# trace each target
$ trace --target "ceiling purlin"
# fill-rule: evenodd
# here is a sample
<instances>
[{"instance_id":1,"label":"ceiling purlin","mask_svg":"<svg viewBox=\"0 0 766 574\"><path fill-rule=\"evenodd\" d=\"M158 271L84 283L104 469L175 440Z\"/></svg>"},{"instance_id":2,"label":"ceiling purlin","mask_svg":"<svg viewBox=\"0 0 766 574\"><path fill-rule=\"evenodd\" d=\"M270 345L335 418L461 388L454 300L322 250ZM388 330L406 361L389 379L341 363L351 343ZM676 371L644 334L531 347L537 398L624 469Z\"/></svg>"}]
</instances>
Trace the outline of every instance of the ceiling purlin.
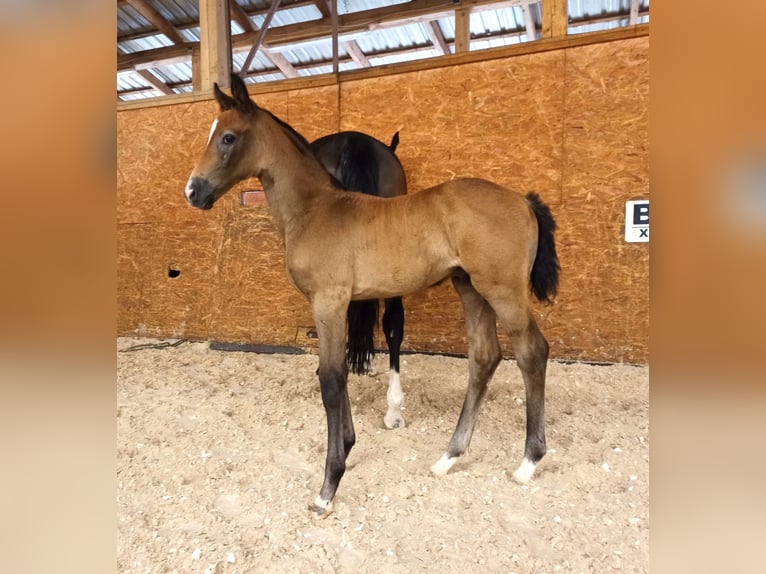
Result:
<instances>
[{"instance_id":1,"label":"ceiling purlin","mask_svg":"<svg viewBox=\"0 0 766 574\"><path fill-rule=\"evenodd\" d=\"M445 40L440 27L437 21L433 20L425 23L425 27L426 31L435 49L439 55L446 55L450 53L449 48Z\"/></svg>"},{"instance_id":2,"label":"ceiling purlin","mask_svg":"<svg viewBox=\"0 0 766 574\"><path fill-rule=\"evenodd\" d=\"M154 8L149 4L147 0L126 0L124 1L136 10L160 32L166 36L171 41L175 44L183 44L184 40L179 31L169 22Z\"/></svg>"}]
</instances>

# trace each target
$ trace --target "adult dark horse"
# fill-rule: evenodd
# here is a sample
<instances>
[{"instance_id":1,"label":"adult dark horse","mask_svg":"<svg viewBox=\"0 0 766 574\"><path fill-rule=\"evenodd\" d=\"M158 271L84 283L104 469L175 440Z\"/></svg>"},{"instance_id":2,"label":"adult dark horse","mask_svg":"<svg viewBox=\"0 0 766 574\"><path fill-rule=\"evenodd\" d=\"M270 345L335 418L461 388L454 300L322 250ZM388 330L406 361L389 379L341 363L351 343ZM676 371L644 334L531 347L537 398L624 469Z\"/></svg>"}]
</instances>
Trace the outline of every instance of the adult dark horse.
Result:
<instances>
[{"instance_id":1,"label":"adult dark horse","mask_svg":"<svg viewBox=\"0 0 766 574\"><path fill-rule=\"evenodd\" d=\"M400 162L394 152L398 144L398 131L388 146L369 135L354 131L344 131L319 138L310 144L311 150L327 171L335 177L346 190L361 192L384 198L395 197L406 194L406 177ZM404 310L401 297L385 298L385 309L382 321L383 329L389 351L389 385L387 395L388 409L383 422L387 428L398 428L406 425L402 413L403 395L400 379L400 351L404 333ZM379 311L378 300L351 302L347 313L348 331L347 358L352 372L359 374L368 374L374 354L374 330L377 324Z\"/></svg>"},{"instance_id":2,"label":"adult dark horse","mask_svg":"<svg viewBox=\"0 0 766 574\"><path fill-rule=\"evenodd\" d=\"M387 199L341 190L301 138L291 127L254 103L240 77L232 76L232 97L213 87L221 110L204 151L187 184L184 195L193 207L210 210L218 199L236 183L248 177L258 177L263 184L274 222L284 242L286 271L294 286L309 298L319 336L319 376L322 400L327 415L328 445L323 485L311 508L320 517L328 514L346 467L346 459L356 440L348 395L345 339L347 309L350 301L396 297L428 287L450 277L463 305L469 348L468 390L456 428L445 454L430 468L435 475L444 475L469 446L482 398L502 356L496 330L496 319L508 332L525 385L527 418L524 456L513 476L519 483L528 481L545 453L544 403L548 345L536 323L530 303L530 291L541 301L550 301L558 286L559 266L554 240L555 223L549 210L535 193L524 196L482 179L456 179L419 192Z\"/></svg>"}]
</instances>

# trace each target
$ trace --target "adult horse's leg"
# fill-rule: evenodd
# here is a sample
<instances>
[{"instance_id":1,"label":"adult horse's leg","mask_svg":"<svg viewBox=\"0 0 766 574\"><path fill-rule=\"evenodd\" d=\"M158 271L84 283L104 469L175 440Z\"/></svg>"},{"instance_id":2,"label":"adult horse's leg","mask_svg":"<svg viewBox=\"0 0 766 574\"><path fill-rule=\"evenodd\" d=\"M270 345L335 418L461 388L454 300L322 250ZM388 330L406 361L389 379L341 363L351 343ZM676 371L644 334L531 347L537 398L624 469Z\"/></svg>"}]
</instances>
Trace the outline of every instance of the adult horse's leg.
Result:
<instances>
[{"instance_id":1,"label":"adult horse's leg","mask_svg":"<svg viewBox=\"0 0 766 574\"><path fill-rule=\"evenodd\" d=\"M389 386L387 394L388 409L384 419L385 426L390 429L405 427L405 422L401 411L404 397L400 381L400 351L404 333L404 311L401 297L385 299L385 309L382 324L389 351Z\"/></svg>"},{"instance_id":2,"label":"adult horse's leg","mask_svg":"<svg viewBox=\"0 0 766 574\"><path fill-rule=\"evenodd\" d=\"M469 379L467 392L457 426L445 454L430 469L434 475L441 476L446 474L459 456L463 454L470 444L481 402L486 392L488 383L502 358L496 330L496 316L494 311L485 299L476 291L467 275L462 274L451 279L463 303L469 346Z\"/></svg>"},{"instance_id":3,"label":"adult horse's leg","mask_svg":"<svg viewBox=\"0 0 766 574\"><path fill-rule=\"evenodd\" d=\"M332 502L346 467L345 461L355 442L355 438L347 386L348 371L345 353L345 323L348 300L340 298L336 293L325 296L315 296L312 300L312 308L319 339L319 376L322 399L326 413L328 437L324 480L319 495L309 508L320 517L326 517L332 510Z\"/></svg>"}]
</instances>

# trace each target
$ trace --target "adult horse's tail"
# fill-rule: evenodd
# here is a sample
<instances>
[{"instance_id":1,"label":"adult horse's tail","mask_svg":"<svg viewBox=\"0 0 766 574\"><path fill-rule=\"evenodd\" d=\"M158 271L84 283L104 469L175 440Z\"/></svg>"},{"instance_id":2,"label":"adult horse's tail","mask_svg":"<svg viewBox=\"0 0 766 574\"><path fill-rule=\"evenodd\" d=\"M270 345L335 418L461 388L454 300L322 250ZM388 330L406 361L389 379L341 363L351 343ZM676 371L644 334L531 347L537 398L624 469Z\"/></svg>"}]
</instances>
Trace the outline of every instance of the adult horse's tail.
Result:
<instances>
[{"instance_id":1,"label":"adult horse's tail","mask_svg":"<svg viewBox=\"0 0 766 574\"><path fill-rule=\"evenodd\" d=\"M393 136L391 142L388 147L392 152L396 152L395 151L398 146L399 142L399 132L397 131Z\"/></svg>"},{"instance_id":2,"label":"adult horse's tail","mask_svg":"<svg viewBox=\"0 0 766 574\"><path fill-rule=\"evenodd\" d=\"M347 362L352 372L356 374L367 374L371 366L371 361L375 354L374 343L374 331L378 321L379 304L377 300L367 300L363 301L352 301L349 305L347 313L348 332L347 355Z\"/></svg>"},{"instance_id":3,"label":"adult horse's tail","mask_svg":"<svg viewBox=\"0 0 766 574\"><path fill-rule=\"evenodd\" d=\"M550 304L557 293L559 278L560 266L556 251L554 235L556 228L555 221L548 206L544 204L536 193L530 193L525 196L536 217L538 224L538 247L530 278L532 291L538 300Z\"/></svg>"}]
</instances>

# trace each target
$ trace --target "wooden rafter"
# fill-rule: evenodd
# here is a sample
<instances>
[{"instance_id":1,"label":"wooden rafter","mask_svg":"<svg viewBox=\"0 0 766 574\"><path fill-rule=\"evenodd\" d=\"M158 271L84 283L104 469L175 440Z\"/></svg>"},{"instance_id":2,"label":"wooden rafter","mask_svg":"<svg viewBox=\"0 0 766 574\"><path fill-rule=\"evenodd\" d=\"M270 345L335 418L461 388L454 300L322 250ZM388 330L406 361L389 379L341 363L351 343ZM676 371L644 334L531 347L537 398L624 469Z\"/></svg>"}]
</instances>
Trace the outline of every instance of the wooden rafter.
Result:
<instances>
[{"instance_id":1,"label":"wooden rafter","mask_svg":"<svg viewBox=\"0 0 766 574\"><path fill-rule=\"evenodd\" d=\"M529 4L522 5L522 10L524 18L527 37L529 41L537 40L537 32L533 16L532 17L531 9Z\"/></svg>"},{"instance_id":2,"label":"wooden rafter","mask_svg":"<svg viewBox=\"0 0 766 574\"><path fill-rule=\"evenodd\" d=\"M230 13L231 18L246 32L254 32L256 29L247 13L239 4L236 0L228 0Z\"/></svg>"},{"instance_id":3,"label":"wooden rafter","mask_svg":"<svg viewBox=\"0 0 766 574\"><path fill-rule=\"evenodd\" d=\"M141 77L154 88L159 91L166 95L172 95L176 93L163 82L152 73L148 70L137 70L137 74Z\"/></svg>"},{"instance_id":4,"label":"wooden rafter","mask_svg":"<svg viewBox=\"0 0 766 574\"><path fill-rule=\"evenodd\" d=\"M440 55L446 55L450 53L449 48L445 40L440 27L437 21L433 20L425 23L426 30L434 48Z\"/></svg>"},{"instance_id":5,"label":"wooden rafter","mask_svg":"<svg viewBox=\"0 0 766 574\"><path fill-rule=\"evenodd\" d=\"M265 49L263 52L266 57L273 62L276 67L288 78L295 78L299 76L299 74L295 67L289 62L283 54Z\"/></svg>"},{"instance_id":6,"label":"wooden rafter","mask_svg":"<svg viewBox=\"0 0 766 574\"><path fill-rule=\"evenodd\" d=\"M343 43L343 47L355 63L361 68L365 68L372 67L367 57L358 45L357 42L352 40Z\"/></svg>"},{"instance_id":7,"label":"wooden rafter","mask_svg":"<svg viewBox=\"0 0 766 574\"><path fill-rule=\"evenodd\" d=\"M117 55L117 70L121 71L138 68L152 67L166 63L188 62L190 56L194 47L199 47L199 43L189 42L185 44L158 48L139 52ZM288 46L294 41L298 41L297 37L293 38L290 33L292 26L285 26L271 30L269 45L271 49ZM626 18L625 13L573 20L569 23L569 27L575 27L618 20ZM232 48L234 52L240 53L249 49L258 32L249 32L232 37ZM639 11L639 16L647 15L649 11L645 9ZM303 40L308 39L301 31L300 35ZM503 37L504 33L501 33L493 37ZM364 29L352 29L351 31L364 31ZM348 21L341 17L341 23ZM481 10L481 6L472 11ZM400 20L400 22L406 22L410 20ZM318 35L317 38L326 36Z\"/></svg>"},{"instance_id":8,"label":"wooden rafter","mask_svg":"<svg viewBox=\"0 0 766 574\"><path fill-rule=\"evenodd\" d=\"M328 6L328 0L313 0L313 4L317 7L323 18L329 18L331 14L330 10Z\"/></svg>"},{"instance_id":9,"label":"wooden rafter","mask_svg":"<svg viewBox=\"0 0 766 574\"><path fill-rule=\"evenodd\" d=\"M170 23L155 9L145 0L124 0L136 10L158 30L176 44L183 44L184 40L179 31Z\"/></svg>"},{"instance_id":10,"label":"wooden rafter","mask_svg":"<svg viewBox=\"0 0 766 574\"><path fill-rule=\"evenodd\" d=\"M339 30L341 34L363 33L370 30L428 21L442 17L451 17L453 12L452 3L444 0L413 0L408 3L357 12L339 16ZM331 17L274 28L269 31L269 46L273 48L307 41L325 39L332 35ZM129 69L142 62L156 62L181 56L189 57L187 46L171 46L118 56L118 70ZM520 6L534 2L536 0L507 0L501 3L494 0L463 0L461 6L471 8L472 12L500 7ZM232 38L232 48L236 53L248 50L253 44L259 32L253 31L237 35Z\"/></svg>"}]
</instances>

